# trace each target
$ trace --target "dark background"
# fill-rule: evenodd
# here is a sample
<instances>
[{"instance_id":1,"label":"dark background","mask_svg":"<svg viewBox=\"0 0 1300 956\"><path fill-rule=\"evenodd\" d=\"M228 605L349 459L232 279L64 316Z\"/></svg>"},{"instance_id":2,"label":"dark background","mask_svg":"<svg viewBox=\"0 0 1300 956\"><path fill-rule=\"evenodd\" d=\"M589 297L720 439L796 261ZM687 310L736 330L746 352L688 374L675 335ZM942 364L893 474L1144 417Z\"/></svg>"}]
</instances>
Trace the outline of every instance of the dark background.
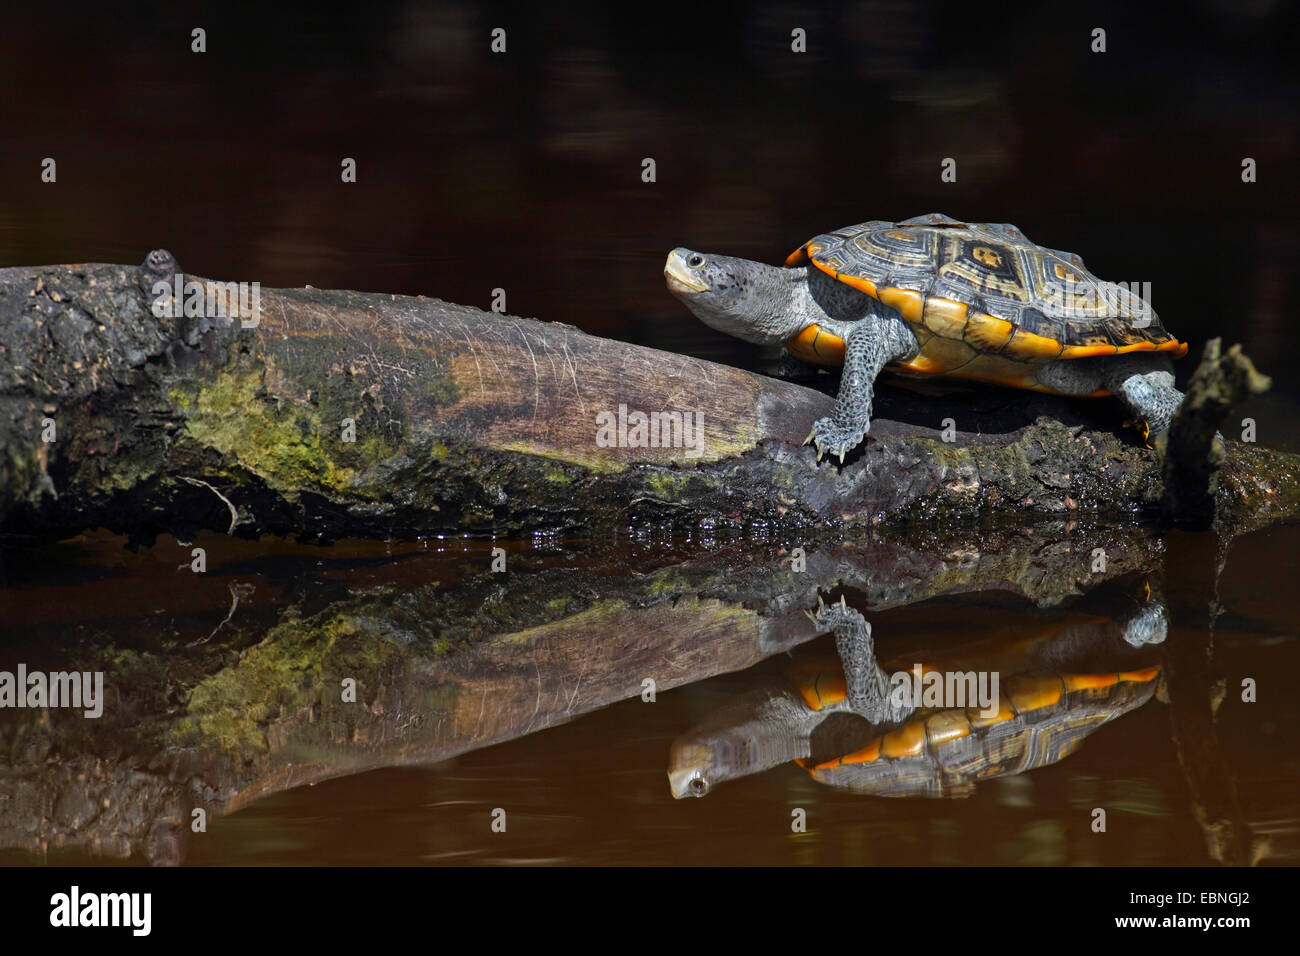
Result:
<instances>
[{"instance_id":1,"label":"dark background","mask_svg":"<svg viewBox=\"0 0 1300 956\"><path fill-rule=\"evenodd\" d=\"M570 322L594 333L753 366L758 351L704 327L664 290L664 255L678 244L777 262L813 234L857 222L941 211L970 221L1013 221L1039 243L1080 253L1102 279L1149 283L1163 323L1198 351L1211 334L1240 342L1276 383L1273 396L1251 401L1263 444L1300 450L1295 303L1298 297L1296 8L1267 0L1196 0L1181 4L902 4L537 4L532 7L374 2L348 13L325 3L293 12L273 3L177 3L40 5L0 13L0 266L85 261L137 262L158 245L173 251L186 271L227 280L429 295L488 308L493 287L505 287L509 312ZM814 786L795 768L754 778L690 807L669 803L663 773L669 741L745 685L743 672L664 696L650 719L639 700L433 769L384 771L281 794L215 824L190 859L198 863L663 862L1208 863L1163 709L1153 705L1096 734L1079 755L1036 774L1037 805L1024 804L1026 788L987 788L969 802L865 801ZM178 586L171 542L133 556L107 535L37 555L15 548L4 570L25 610L4 619L26 634L99 615L161 628L163 618L209 632L226 612L228 583L276 571L279 544L262 541L195 585ZM1229 610L1215 637L1224 673L1294 675L1294 528L1275 528L1232 550L1216 600ZM1279 841L1276 860L1295 862L1295 694L1264 695L1260 713L1225 705L1217 724L1252 819ZM1141 822L1098 842L1078 811L1101 796ZM819 806L827 838L807 849L789 839L787 805ZM528 823L510 845L481 836L480 809L505 804ZM339 547L329 573L362 588L385 573ZM240 628L279 611L273 578L238 609ZM906 621L949 637L927 605L897 613L881 633ZM455 542L430 549L440 563L470 568ZM339 182L341 158L358 159L359 183ZM490 29L507 29L508 53L489 52ZM205 27L208 53L190 53L190 30ZM58 160L58 184L39 181L45 156ZM977 606L957 631L993 626ZM1241 183L1242 157L1258 161L1258 183ZM807 30L808 53L790 52L792 28ZM940 182L942 158L957 159L958 182ZM1090 52L1094 27L1107 30L1108 53ZM1084 902L1085 917L1110 917L1110 903ZM641 182L642 158L656 159L658 182ZM1186 538L1173 538L1170 553L1195 554ZM159 897L158 919L176 911Z\"/></svg>"},{"instance_id":2,"label":"dark background","mask_svg":"<svg viewBox=\"0 0 1300 956\"><path fill-rule=\"evenodd\" d=\"M1298 297L1296 7L1267 0L1202 0L1185 4L911 5L895 3L540 4L531 9L468 3L369 3L351 12L325 5L294 11L269 3L41 5L0 15L0 265L87 261L138 262L154 246L170 248L185 270L221 279L429 295L488 308L493 287L505 288L509 312L569 322L595 333L747 365L755 350L703 327L663 289L665 252L679 244L776 262L813 234L856 222L940 211L971 221L1013 221L1039 243L1078 252L1104 280L1151 283L1153 304L1167 327L1198 350L1213 333L1244 344L1286 399L1300 346L1290 304ZM357 158L359 183L340 183L341 158ZM43 157L58 160L58 184L38 180ZM190 53L190 29L205 27L208 53ZM508 52L491 54L489 31L507 29ZM790 30L807 30L808 53L791 53ZM1241 183L1241 159L1258 161L1258 183ZM957 159L958 182L940 182L942 158ZM1106 28L1108 53L1091 53L1093 27ZM641 182L642 158L656 159L658 182Z\"/></svg>"}]
</instances>

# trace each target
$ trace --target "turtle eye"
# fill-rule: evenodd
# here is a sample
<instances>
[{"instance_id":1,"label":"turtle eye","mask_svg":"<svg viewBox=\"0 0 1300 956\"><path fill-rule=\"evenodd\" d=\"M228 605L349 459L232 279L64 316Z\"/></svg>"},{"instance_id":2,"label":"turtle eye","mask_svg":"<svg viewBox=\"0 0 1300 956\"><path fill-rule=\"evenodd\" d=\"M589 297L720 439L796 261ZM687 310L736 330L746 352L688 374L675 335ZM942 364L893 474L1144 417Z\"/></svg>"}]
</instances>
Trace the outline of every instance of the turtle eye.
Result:
<instances>
[{"instance_id":1,"label":"turtle eye","mask_svg":"<svg viewBox=\"0 0 1300 956\"><path fill-rule=\"evenodd\" d=\"M693 796L700 797L704 796L708 792L709 786L707 780L700 776L696 776L691 779L689 785L690 790Z\"/></svg>"},{"instance_id":2,"label":"turtle eye","mask_svg":"<svg viewBox=\"0 0 1300 956\"><path fill-rule=\"evenodd\" d=\"M705 257L698 253L692 253L687 260L688 265L693 268L701 268L705 263Z\"/></svg>"}]
</instances>

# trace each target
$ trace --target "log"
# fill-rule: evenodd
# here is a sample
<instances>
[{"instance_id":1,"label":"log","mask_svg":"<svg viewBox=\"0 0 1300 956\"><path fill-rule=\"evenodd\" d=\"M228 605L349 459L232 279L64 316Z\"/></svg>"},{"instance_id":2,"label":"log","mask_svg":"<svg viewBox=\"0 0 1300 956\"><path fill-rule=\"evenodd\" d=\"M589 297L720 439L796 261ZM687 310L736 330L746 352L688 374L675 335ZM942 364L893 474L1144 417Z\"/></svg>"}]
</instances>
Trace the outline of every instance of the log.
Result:
<instances>
[{"instance_id":1,"label":"log","mask_svg":"<svg viewBox=\"0 0 1300 956\"><path fill-rule=\"evenodd\" d=\"M326 542L343 537L404 538L441 533L591 533L638 523L795 529L906 525L998 515L1094 513L1159 519L1164 492L1158 455L1118 429L1117 405L1001 390L938 396L881 388L871 437L845 464L818 462L801 441L833 402L820 391L685 356L594 337L564 324L487 313L433 299L310 289L261 290L258 316L154 315L153 281L173 282L174 261L160 250L144 266L72 265L0 269L0 529L48 537L100 526L146 541L167 530L186 541L202 528L252 537L273 532ZM1228 529L1293 517L1300 509L1297 456L1233 442L1214 491L1218 520ZM217 300L220 284L189 276L174 301L177 311ZM638 414L657 415L668 445L639 430Z\"/></svg>"}]
</instances>

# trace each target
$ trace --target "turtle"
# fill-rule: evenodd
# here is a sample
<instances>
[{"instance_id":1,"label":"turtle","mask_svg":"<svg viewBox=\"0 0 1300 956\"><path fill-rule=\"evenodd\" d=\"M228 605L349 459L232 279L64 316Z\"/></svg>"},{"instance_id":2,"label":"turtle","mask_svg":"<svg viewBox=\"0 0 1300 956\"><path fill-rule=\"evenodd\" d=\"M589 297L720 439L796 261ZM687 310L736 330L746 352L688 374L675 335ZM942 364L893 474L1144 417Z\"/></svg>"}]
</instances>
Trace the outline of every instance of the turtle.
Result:
<instances>
[{"instance_id":1,"label":"turtle","mask_svg":"<svg viewBox=\"0 0 1300 956\"><path fill-rule=\"evenodd\" d=\"M1184 396L1175 388L1172 360L1185 354L1188 346L1167 332L1146 300L1090 273L1078 255L1037 245L1015 226L1007 223L968 223L937 213L896 222L870 221L817 236L804 243L779 266L678 247L669 252L664 271L669 290L708 326L756 344L781 345L804 363L844 367L832 415L816 420L805 444L815 443L817 460L834 453L841 461L869 431L875 380L884 368L910 376L947 376L1070 396L1116 396L1128 409L1147 442L1167 429Z\"/></svg>"},{"instance_id":2,"label":"turtle","mask_svg":"<svg viewBox=\"0 0 1300 956\"><path fill-rule=\"evenodd\" d=\"M1007 680L997 713L986 717L974 706L922 710L894 728L873 735L862 747L823 760L810 757L795 760L816 782L842 790L891 797L964 797L974 792L976 781L1020 773L1055 763L1077 750L1097 728L1148 702L1156 694L1161 667L1152 667L1108 673L1019 675Z\"/></svg>"},{"instance_id":3,"label":"turtle","mask_svg":"<svg viewBox=\"0 0 1300 956\"><path fill-rule=\"evenodd\" d=\"M920 674L970 672L1000 675L993 706L937 707L896 695L890 677L877 661L868 622L844 601L820 606L814 617L819 629L835 633L838 653L795 656L781 677L742 694L674 742L669 757L669 787L676 798L705 796L720 782L764 771L791 760L808 771L815 781L837 788L885 796L964 796L973 790L974 780L1024 771L1056 762L1075 750L1095 728L1148 701L1157 688L1160 668L1150 666L1153 649L1167 635L1168 611L1148 594L1136 607L1116 617L1072 617L1027 640L992 639L968 644L920 664ZM905 657L892 664L908 672L914 665Z\"/></svg>"}]
</instances>

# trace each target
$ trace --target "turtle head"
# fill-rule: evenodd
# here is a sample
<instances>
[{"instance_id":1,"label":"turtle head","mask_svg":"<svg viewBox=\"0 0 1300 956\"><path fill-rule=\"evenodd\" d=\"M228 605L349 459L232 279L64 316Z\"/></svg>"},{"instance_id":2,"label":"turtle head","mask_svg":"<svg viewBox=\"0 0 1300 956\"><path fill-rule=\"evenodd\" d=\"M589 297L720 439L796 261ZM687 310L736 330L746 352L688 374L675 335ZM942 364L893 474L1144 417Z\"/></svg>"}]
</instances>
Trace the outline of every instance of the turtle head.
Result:
<instances>
[{"instance_id":1,"label":"turtle head","mask_svg":"<svg viewBox=\"0 0 1300 956\"><path fill-rule=\"evenodd\" d=\"M797 690L783 680L772 684L762 684L736 696L710 713L704 721L674 741L670 751L668 773L671 792L675 798L703 797L720 783L762 772L790 760L807 756L810 725L820 721L823 716L808 708Z\"/></svg>"},{"instance_id":2,"label":"turtle head","mask_svg":"<svg viewBox=\"0 0 1300 956\"><path fill-rule=\"evenodd\" d=\"M786 269L744 259L702 253L679 247L668 255L664 271L669 291L682 300L695 315L712 328L756 344L780 344L800 332L806 324L795 307L797 288L807 280L806 268Z\"/></svg>"},{"instance_id":3,"label":"turtle head","mask_svg":"<svg viewBox=\"0 0 1300 956\"><path fill-rule=\"evenodd\" d=\"M672 794L676 799L705 796L713 786L715 779L714 773L717 765L715 751L706 743L691 742L674 744L670 758L669 781Z\"/></svg>"}]
</instances>

